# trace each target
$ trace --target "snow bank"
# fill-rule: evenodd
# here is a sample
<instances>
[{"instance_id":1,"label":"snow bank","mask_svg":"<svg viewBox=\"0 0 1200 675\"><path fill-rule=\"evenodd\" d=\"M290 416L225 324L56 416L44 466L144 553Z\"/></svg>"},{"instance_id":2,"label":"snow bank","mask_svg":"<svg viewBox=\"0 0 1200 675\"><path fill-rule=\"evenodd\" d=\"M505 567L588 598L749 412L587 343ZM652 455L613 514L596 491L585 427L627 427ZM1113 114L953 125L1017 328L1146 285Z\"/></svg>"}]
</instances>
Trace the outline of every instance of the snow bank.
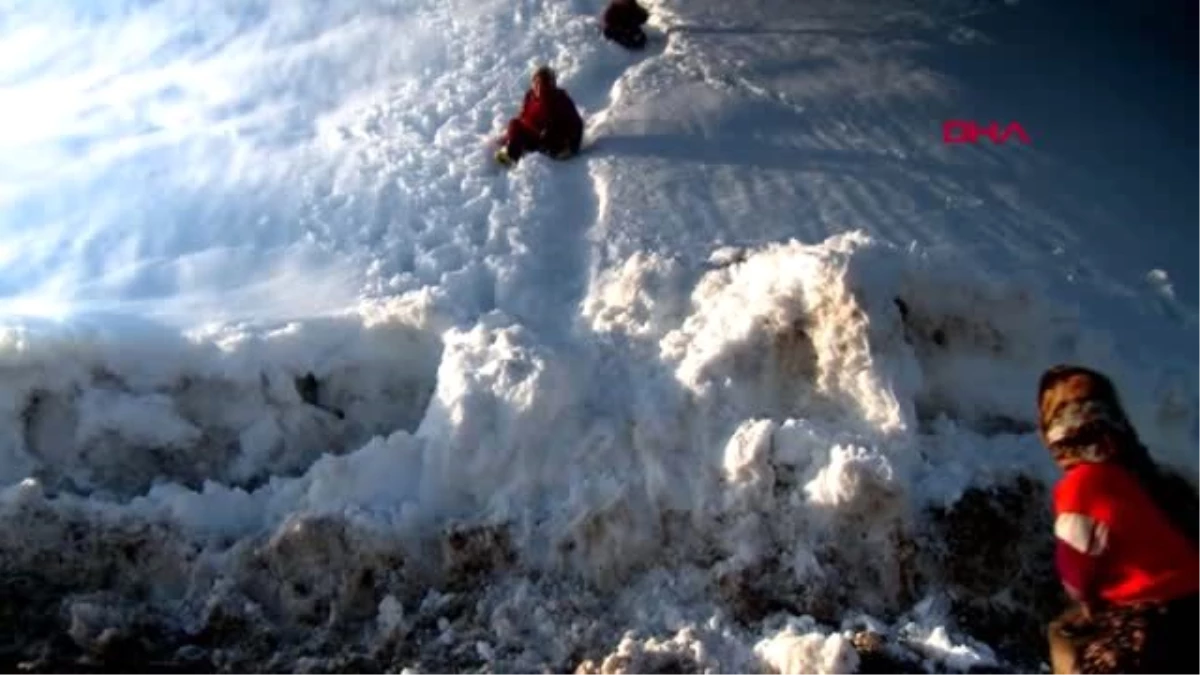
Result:
<instances>
[{"instance_id":1,"label":"snow bank","mask_svg":"<svg viewBox=\"0 0 1200 675\"><path fill-rule=\"evenodd\" d=\"M287 643L291 631L375 625L354 643L378 659L410 659L404 637L431 630L429 659L450 669L474 663L621 672L678 666L687 669L762 668L779 672L845 672L858 667L854 635L838 627L865 611L895 652L951 670L996 659L947 614L913 623L903 617L923 597L956 589L963 601L1014 612L1008 577L963 575L977 529L1014 528L1013 554L1036 556L1045 485L1055 474L1032 432L1031 381L1080 330L1017 290L998 285L929 252L902 249L853 232L816 245L781 243L723 258L697 275L690 293L652 279L675 265L647 259L624 265L622 293L603 278L590 305L606 330L554 345L499 311L468 329L451 328L414 298L332 319L261 331L227 329L156 345L139 358L92 332L44 334L11 327L6 334L6 489L0 502L9 537L0 553L4 565L68 590L80 648L94 649L106 626L121 634L151 616L169 616L171 645L194 644L223 621L250 622ZM299 666L300 651L273 651L235 640L205 657ZM770 629L769 617L806 616L805 622ZM119 614L93 612L100 590ZM547 644L531 651L530 632L536 624ZM582 599L562 605L564 584ZM635 625L643 637L620 636Z\"/></svg>"},{"instance_id":2,"label":"snow bank","mask_svg":"<svg viewBox=\"0 0 1200 675\"><path fill-rule=\"evenodd\" d=\"M4 438L0 448L0 475L7 484L35 475L49 487L90 494L97 491L125 497L139 494L158 481L174 481L198 487L205 480L249 487L274 476L299 474L321 453L353 451L372 436L400 429L416 429L432 392L441 343L419 301L400 301L365 307L338 318L294 323L269 329L227 327L206 335L183 336L137 327L129 332L113 331L110 324L8 324L0 335L0 358L6 375L0 389Z\"/></svg>"}]
</instances>

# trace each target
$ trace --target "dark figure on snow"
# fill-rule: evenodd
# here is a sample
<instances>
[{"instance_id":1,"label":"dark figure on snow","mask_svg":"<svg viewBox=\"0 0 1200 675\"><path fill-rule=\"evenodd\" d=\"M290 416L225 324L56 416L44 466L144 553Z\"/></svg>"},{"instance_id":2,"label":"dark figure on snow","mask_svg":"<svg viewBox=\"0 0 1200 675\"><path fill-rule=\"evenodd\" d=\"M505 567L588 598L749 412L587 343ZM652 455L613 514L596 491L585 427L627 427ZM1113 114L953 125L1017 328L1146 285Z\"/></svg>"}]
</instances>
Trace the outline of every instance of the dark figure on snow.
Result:
<instances>
[{"instance_id":1,"label":"dark figure on snow","mask_svg":"<svg viewBox=\"0 0 1200 675\"><path fill-rule=\"evenodd\" d=\"M641 50L645 45L648 38L641 27L648 21L649 16L648 12L638 4L637 0L612 0L604 12L602 19L602 32L605 37L631 50Z\"/></svg>"},{"instance_id":2,"label":"dark figure on snow","mask_svg":"<svg viewBox=\"0 0 1200 675\"><path fill-rule=\"evenodd\" d=\"M1054 490L1056 563L1061 581L1073 603L1050 626L1048 635L1052 668L1055 673L1198 673L1196 638L1200 634L1197 525L1200 502L1193 486L1180 476L1156 465L1126 416L1111 380L1096 371L1076 366L1056 366L1042 375L1038 396L1040 437L1064 473Z\"/></svg>"},{"instance_id":3,"label":"dark figure on snow","mask_svg":"<svg viewBox=\"0 0 1200 675\"><path fill-rule=\"evenodd\" d=\"M509 122L503 141L503 147L495 154L498 161L507 166L513 166L526 153L531 151L544 153L556 159L567 159L579 152L583 134L583 121L573 101L566 91L558 88L554 71L544 65L536 70L532 78L531 87L525 94L521 111L518 116Z\"/></svg>"}]
</instances>

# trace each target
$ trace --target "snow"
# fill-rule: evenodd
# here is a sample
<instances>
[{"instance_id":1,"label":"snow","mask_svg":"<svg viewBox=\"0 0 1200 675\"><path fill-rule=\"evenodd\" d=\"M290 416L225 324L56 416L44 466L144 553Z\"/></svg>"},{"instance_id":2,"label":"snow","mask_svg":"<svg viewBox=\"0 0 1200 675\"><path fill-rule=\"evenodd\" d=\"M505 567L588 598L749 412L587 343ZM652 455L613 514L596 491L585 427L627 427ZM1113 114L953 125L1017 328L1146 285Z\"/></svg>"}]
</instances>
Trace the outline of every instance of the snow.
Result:
<instances>
[{"instance_id":1,"label":"snow","mask_svg":"<svg viewBox=\"0 0 1200 675\"><path fill-rule=\"evenodd\" d=\"M35 608L93 659L153 623L165 656L216 670L491 670L849 672L866 665L861 632L884 636L888 653L930 670L1037 667L1041 645L992 644L1010 637L963 618L956 602L1011 616L1041 579L1034 563L963 577L953 510L985 489L1025 502L1002 526L1034 519L1056 471L1033 433L1035 380L1045 367L1066 360L1109 372L1154 456L1193 475L1197 469L1197 303L1195 279L1195 128L1166 90L1193 91L1188 69L1169 66L1121 17L1152 29L1157 15L1115 2L1103 12L1063 3L656 0L647 51L631 55L597 38L594 17L603 3L577 0L9 3L0 34L0 146L0 523L0 571L39 582L5 600ZM534 64L551 63L588 118L589 148L571 163L531 156L507 174L488 165L489 143L515 109ZM1019 119L1032 144L942 145L944 119ZM1038 530L1005 545L1018 558L1038 555ZM1110 74L1114 88L1084 86L1073 67Z\"/></svg>"},{"instance_id":2,"label":"snow","mask_svg":"<svg viewBox=\"0 0 1200 675\"><path fill-rule=\"evenodd\" d=\"M783 674L816 673L839 673L856 672L859 664L857 654L846 638L840 634L824 635L809 617L808 621L790 620L785 628L756 645L756 650L762 654L764 660L776 672Z\"/></svg>"}]
</instances>

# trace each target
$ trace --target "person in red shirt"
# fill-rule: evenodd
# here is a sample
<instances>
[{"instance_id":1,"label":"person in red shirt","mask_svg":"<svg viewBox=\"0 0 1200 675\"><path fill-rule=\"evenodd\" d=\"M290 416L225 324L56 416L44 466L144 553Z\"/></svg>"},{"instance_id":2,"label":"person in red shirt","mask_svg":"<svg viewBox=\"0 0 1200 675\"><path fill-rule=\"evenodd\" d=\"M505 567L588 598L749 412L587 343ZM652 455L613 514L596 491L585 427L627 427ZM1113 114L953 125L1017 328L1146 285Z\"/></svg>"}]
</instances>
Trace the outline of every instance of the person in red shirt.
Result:
<instances>
[{"instance_id":1,"label":"person in red shirt","mask_svg":"<svg viewBox=\"0 0 1200 675\"><path fill-rule=\"evenodd\" d=\"M1053 494L1056 568L1073 605L1049 626L1050 655L1054 672L1198 672L1197 641L1200 628L1200 556L1197 536L1200 502L1193 487L1181 477L1157 467L1130 424L1111 380L1094 370L1065 365L1052 368L1041 377L1038 397L1040 437L1064 473Z\"/></svg>"},{"instance_id":2,"label":"person in red shirt","mask_svg":"<svg viewBox=\"0 0 1200 675\"><path fill-rule=\"evenodd\" d=\"M566 159L578 153L582 142L583 121L573 101L567 92L557 86L556 75L550 67L542 66L536 70L532 78L531 87L525 94L522 107L518 116L510 121L502 141L503 147L495 154L498 161L507 166L513 166L526 153L532 151L541 152L557 159Z\"/></svg>"},{"instance_id":3,"label":"person in red shirt","mask_svg":"<svg viewBox=\"0 0 1200 675\"><path fill-rule=\"evenodd\" d=\"M602 33L604 37L630 50L639 50L644 48L648 39L642 27L649 19L649 13L635 0L612 0L603 13L601 20Z\"/></svg>"}]
</instances>

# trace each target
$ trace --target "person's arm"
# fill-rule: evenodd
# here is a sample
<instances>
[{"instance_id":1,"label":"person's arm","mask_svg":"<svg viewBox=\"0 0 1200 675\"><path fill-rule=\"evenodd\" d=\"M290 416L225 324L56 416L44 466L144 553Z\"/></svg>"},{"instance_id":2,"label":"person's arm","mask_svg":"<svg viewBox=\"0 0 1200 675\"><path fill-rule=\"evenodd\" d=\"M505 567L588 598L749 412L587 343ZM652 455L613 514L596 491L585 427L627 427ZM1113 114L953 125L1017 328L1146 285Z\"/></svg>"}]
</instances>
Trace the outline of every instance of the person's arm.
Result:
<instances>
[{"instance_id":1,"label":"person's arm","mask_svg":"<svg viewBox=\"0 0 1200 675\"><path fill-rule=\"evenodd\" d=\"M546 101L548 115L545 116L545 125L543 129L539 130L542 139L545 140L558 136L562 129L563 99L566 96L561 91L555 90L550 93L550 100Z\"/></svg>"},{"instance_id":2,"label":"person's arm","mask_svg":"<svg viewBox=\"0 0 1200 675\"><path fill-rule=\"evenodd\" d=\"M1097 586L1100 557L1104 551L1097 543L1088 543L1103 539L1096 531L1103 529L1103 523L1087 523L1082 521L1087 517L1074 513L1065 513L1058 516L1055 523L1056 543L1055 561L1062 585L1070 596L1084 607L1085 611L1096 603L1098 597Z\"/></svg>"},{"instance_id":3,"label":"person's arm","mask_svg":"<svg viewBox=\"0 0 1200 675\"><path fill-rule=\"evenodd\" d=\"M523 98L521 106L514 119L524 123L527 110L529 104L532 91L527 91ZM497 145L502 145L510 141L507 130L498 136L494 141Z\"/></svg>"},{"instance_id":4,"label":"person's arm","mask_svg":"<svg viewBox=\"0 0 1200 675\"><path fill-rule=\"evenodd\" d=\"M1106 502L1110 501L1105 489L1103 474L1086 465L1070 470L1056 491L1054 532L1056 540L1055 560L1060 579L1068 594L1082 605L1086 611L1099 600L1100 567L1104 557L1109 553L1109 525L1106 521L1109 511Z\"/></svg>"},{"instance_id":5,"label":"person's arm","mask_svg":"<svg viewBox=\"0 0 1200 675\"><path fill-rule=\"evenodd\" d=\"M527 90L523 98L521 108L518 114L518 118L525 121L533 95L532 90Z\"/></svg>"},{"instance_id":6,"label":"person's arm","mask_svg":"<svg viewBox=\"0 0 1200 675\"><path fill-rule=\"evenodd\" d=\"M556 130L557 124L557 113L554 95L552 91L550 94L543 94L544 98L539 104L543 106L542 123L541 127L534 127L534 131L542 142L545 142L552 137ZM550 100L545 100L547 95Z\"/></svg>"},{"instance_id":7,"label":"person's arm","mask_svg":"<svg viewBox=\"0 0 1200 675\"><path fill-rule=\"evenodd\" d=\"M560 128L564 134L572 155L578 153L580 149L584 124L582 118L576 105L569 95L563 93L561 103L561 124Z\"/></svg>"}]
</instances>

